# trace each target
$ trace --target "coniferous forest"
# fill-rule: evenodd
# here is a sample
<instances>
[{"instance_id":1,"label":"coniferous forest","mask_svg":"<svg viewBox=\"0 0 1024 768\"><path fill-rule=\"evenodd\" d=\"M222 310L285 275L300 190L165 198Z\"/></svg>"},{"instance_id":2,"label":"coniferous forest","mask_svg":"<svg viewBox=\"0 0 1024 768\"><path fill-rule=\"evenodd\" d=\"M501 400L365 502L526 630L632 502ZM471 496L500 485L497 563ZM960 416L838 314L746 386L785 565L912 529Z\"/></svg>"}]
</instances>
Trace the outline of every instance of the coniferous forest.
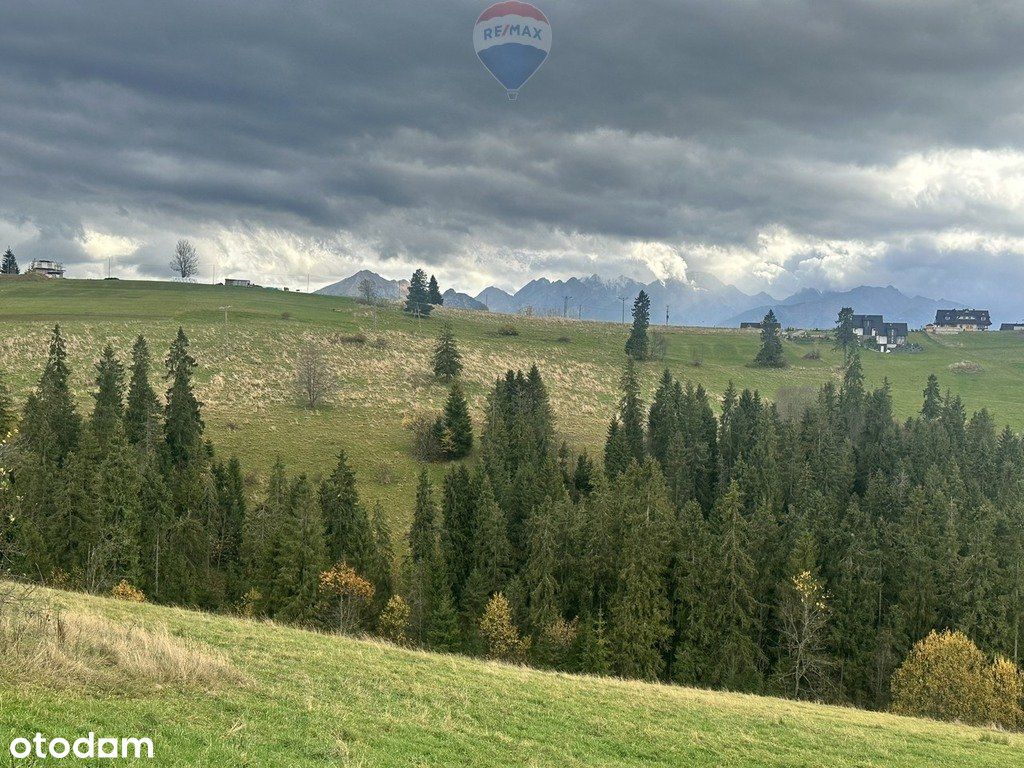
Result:
<instances>
[{"instance_id":1,"label":"coniferous forest","mask_svg":"<svg viewBox=\"0 0 1024 768\"><path fill-rule=\"evenodd\" d=\"M0 385L0 570L41 583L263 617L330 631L377 634L395 642L561 669L885 708L890 704L890 679L913 647L933 630L961 630L988 656L1018 661L1024 598L1024 445L984 409L969 415L959 398L943 394L935 376L922 383L921 414L900 424L894 419L888 387L866 390L857 351L848 354L840 385L826 384L802 413L784 415L756 391L728 389L720 401L666 372L648 403L642 396L635 362L627 361L602 457L588 455L559 440L541 370L509 371L495 377L471 459L450 465L442 483L432 485L425 470L409 503L412 524L404 541L389 530L384 510L364 504L344 452L322 477L292 476L279 461L265 484L248 485L238 460L219 455L205 438L201 406L192 387L197 364L180 329L162 361L140 336L126 358L109 346L97 353L93 407L82 413L69 389L70 361L58 326L40 380L19 414Z\"/></svg>"}]
</instances>

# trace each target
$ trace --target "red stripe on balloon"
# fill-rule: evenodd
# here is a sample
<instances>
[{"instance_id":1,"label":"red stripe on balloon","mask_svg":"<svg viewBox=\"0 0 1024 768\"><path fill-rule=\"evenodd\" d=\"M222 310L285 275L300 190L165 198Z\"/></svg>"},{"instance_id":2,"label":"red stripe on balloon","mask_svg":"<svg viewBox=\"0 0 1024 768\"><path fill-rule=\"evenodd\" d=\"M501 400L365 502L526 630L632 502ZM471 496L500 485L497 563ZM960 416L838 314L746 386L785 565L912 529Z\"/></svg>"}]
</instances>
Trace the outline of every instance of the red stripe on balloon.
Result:
<instances>
[{"instance_id":1,"label":"red stripe on balloon","mask_svg":"<svg viewBox=\"0 0 1024 768\"><path fill-rule=\"evenodd\" d=\"M478 18L477 23L497 17L508 15L514 15L532 18L548 23L548 19L541 11L531 4L509 0L509 1L496 3L487 8Z\"/></svg>"}]
</instances>

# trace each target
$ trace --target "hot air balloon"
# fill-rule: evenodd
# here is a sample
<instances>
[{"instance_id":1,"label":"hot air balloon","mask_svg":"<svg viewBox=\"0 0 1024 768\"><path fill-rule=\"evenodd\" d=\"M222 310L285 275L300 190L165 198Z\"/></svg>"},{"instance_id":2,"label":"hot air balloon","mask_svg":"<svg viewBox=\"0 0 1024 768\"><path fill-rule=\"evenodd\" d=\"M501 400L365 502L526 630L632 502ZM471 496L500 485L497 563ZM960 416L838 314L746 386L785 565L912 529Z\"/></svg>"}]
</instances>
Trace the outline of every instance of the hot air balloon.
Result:
<instances>
[{"instance_id":1,"label":"hot air balloon","mask_svg":"<svg viewBox=\"0 0 1024 768\"><path fill-rule=\"evenodd\" d=\"M506 89L509 100L516 100L520 88L538 70L549 54L551 42L551 27L545 15L536 7L528 3L511 0L495 3L482 12L476 22L473 33L474 48L480 60L488 70Z\"/></svg>"}]
</instances>

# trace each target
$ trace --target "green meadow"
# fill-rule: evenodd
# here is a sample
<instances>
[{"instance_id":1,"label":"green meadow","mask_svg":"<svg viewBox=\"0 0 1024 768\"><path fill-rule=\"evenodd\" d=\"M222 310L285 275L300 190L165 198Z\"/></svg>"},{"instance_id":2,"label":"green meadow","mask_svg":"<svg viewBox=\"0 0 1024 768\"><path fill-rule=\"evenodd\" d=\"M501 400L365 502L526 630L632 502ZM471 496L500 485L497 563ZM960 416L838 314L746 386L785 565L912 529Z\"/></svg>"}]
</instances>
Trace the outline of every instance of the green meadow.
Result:
<instances>
[{"instance_id":1,"label":"green meadow","mask_svg":"<svg viewBox=\"0 0 1024 768\"><path fill-rule=\"evenodd\" d=\"M0 622L0 637L28 637L0 661L0 743L35 734L72 739L92 731L101 736L152 738L155 759L119 763L170 766L611 766L884 766L888 768L1019 765L1024 756L1022 736L878 713L753 696L546 672L459 657L408 650L376 642L313 633L262 622L40 589L29 597L30 607L7 611ZM63 764L49 759L19 765ZM63 639L54 640L59 616Z\"/></svg>"},{"instance_id":2,"label":"green meadow","mask_svg":"<svg viewBox=\"0 0 1024 768\"><path fill-rule=\"evenodd\" d=\"M51 327L59 321L68 337L75 386L83 408L89 408L92 366L102 346L110 341L127 359L132 339L141 332L148 338L155 358L161 359L179 325L185 328L199 364L198 385L208 436L222 454L239 456L254 491L279 454L291 472L327 473L339 448L348 450L365 499L382 501L397 526L407 522L418 464L413 455L410 425L418 416L441 411L447 388L432 378L429 368L431 349L441 322L452 322L465 362L464 379L475 419L480 422L488 388L504 370L538 365L549 387L560 434L575 447L600 453L607 424L617 403L626 329L623 325L552 318L530 318L442 309L426 321L405 317L396 304L374 311L355 300L261 289L161 282L97 281L0 278L0 370L20 402L31 390L44 364ZM1024 336L1012 333L992 332L939 337L911 334L924 351L912 354L863 354L868 384L890 380L897 415L908 416L918 410L927 375L937 373L942 387L962 396L969 412L986 406L1000 423L1024 430ZM757 388L770 399L796 392L798 399L828 380L838 380L841 355L823 341L786 341L787 369L770 371L749 367L758 346L758 334L731 329L657 328L666 338L665 360L643 364L644 391L650 393L665 366L677 377L704 385L717 398L731 381L739 388ZM323 343L340 387L328 407L312 412L300 407L294 387L297 353L308 339ZM949 367L964 360L979 364L980 373L955 374ZM518 336L498 332L512 324ZM430 471L439 478L444 468L435 464ZM821 359L804 358L816 349Z\"/></svg>"}]
</instances>

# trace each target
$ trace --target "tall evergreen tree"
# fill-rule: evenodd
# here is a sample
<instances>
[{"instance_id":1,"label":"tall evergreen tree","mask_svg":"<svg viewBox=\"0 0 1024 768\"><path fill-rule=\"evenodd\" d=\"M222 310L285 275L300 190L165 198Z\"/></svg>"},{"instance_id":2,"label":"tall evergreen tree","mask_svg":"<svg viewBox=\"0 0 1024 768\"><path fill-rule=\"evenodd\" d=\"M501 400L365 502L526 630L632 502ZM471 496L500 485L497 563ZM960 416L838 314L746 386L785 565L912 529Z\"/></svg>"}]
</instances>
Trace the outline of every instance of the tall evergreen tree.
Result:
<instances>
[{"instance_id":1,"label":"tall evergreen tree","mask_svg":"<svg viewBox=\"0 0 1024 768\"><path fill-rule=\"evenodd\" d=\"M148 450L156 447L159 437L160 405L156 394L150 382L151 360L145 336L139 335L133 343L131 372L124 421L125 435L130 444Z\"/></svg>"},{"instance_id":2,"label":"tall evergreen tree","mask_svg":"<svg viewBox=\"0 0 1024 768\"><path fill-rule=\"evenodd\" d=\"M322 515L312 487L305 475L300 475L290 486L284 515L280 527L280 539L277 545L272 598L275 616L288 622L307 623L313 621L316 615L319 576L327 567L326 548Z\"/></svg>"},{"instance_id":3,"label":"tall evergreen tree","mask_svg":"<svg viewBox=\"0 0 1024 768\"><path fill-rule=\"evenodd\" d=\"M67 347L59 325L54 327L49 347L49 355L36 392L27 399L22 422L21 439L24 447L54 462L57 466L61 466L68 454L77 447L81 428L81 419L77 412L74 399L70 389L70 371L67 361Z\"/></svg>"},{"instance_id":4,"label":"tall evergreen tree","mask_svg":"<svg viewBox=\"0 0 1024 768\"><path fill-rule=\"evenodd\" d=\"M189 352L189 340L180 327L166 359L167 377L169 384L166 398L164 431L165 451L169 463L179 469L196 458L203 451L202 440L204 426L200 413L201 405L194 393L192 379L197 363Z\"/></svg>"},{"instance_id":5,"label":"tall evergreen tree","mask_svg":"<svg viewBox=\"0 0 1024 768\"><path fill-rule=\"evenodd\" d=\"M760 688L763 652L756 642L759 630L757 618L759 612L754 594L755 570L750 554L751 546L748 521L743 517L743 501L738 485L734 482L719 499L713 511L713 526L718 542L718 558L714 580L709 597L713 610L714 635L718 638L720 648L712 670L710 683L727 689L753 691Z\"/></svg>"},{"instance_id":6,"label":"tall evergreen tree","mask_svg":"<svg viewBox=\"0 0 1024 768\"><path fill-rule=\"evenodd\" d=\"M755 365L759 367L784 367L786 364L783 352L781 337L781 328L773 310L769 310L762 321L761 334L761 347L754 360Z\"/></svg>"},{"instance_id":7,"label":"tall evergreen tree","mask_svg":"<svg viewBox=\"0 0 1024 768\"><path fill-rule=\"evenodd\" d=\"M16 258L12 250L8 247L4 253L0 265L0 274L11 275L18 275L20 272L19 266Z\"/></svg>"},{"instance_id":8,"label":"tall evergreen tree","mask_svg":"<svg viewBox=\"0 0 1024 768\"><path fill-rule=\"evenodd\" d=\"M141 540L142 518L145 512L140 504L141 477L138 463L125 441L120 424L115 424L113 434L108 437L103 460L99 467L96 486L97 515L101 526L101 539L97 542L96 555L91 564L90 585L95 589L109 590L114 584L123 579L138 585L141 579Z\"/></svg>"},{"instance_id":9,"label":"tall evergreen tree","mask_svg":"<svg viewBox=\"0 0 1024 768\"><path fill-rule=\"evenodd\" d=\"M650 351L650 344L648 336L648 330L650 323L650 299L647 293L641 289L634 303L632 310L632 327L625 346L626 353L633 360L642 361L648 358Z\"/></svg>"},{"instance_id":10,"label":"tall evergreen tree","mask_svg":"<svg viewBox=\"0 0 1024 768\"><path fill-rule=\"evenodd\" d=\"M857 336L855 332L853 320L854 312L851 307L843 307L839 312L835 332L835 348L847 351L854 347L857 343Z\"/></svg>"},{"instance_id":11,"label":"tall evergreen tree","mask_svg":"<svg viewBox=\"0 0 1024 768\"><path fill-rule=\"evenodd\" d=\"M289 503L289 491L283 463L279 455L270 473L266 494L261 502L247 508L242 530L241 561L243 579L248 588L255 591L253 602L258 610L267 611L272 607L276 565L275 561L277 549L281 536L280 532Z\"/></svg>"},{"instance_id":12,"label":"tall evergreen tree","mask_svg":"<svg viewBox=\"0 0 1024 768\"><path fill-rule=\"evenodd\" d=\"M404 307L406 313L419 317L428 317L433 307L429 300L426 275L422 269L417 269L413 274Z\"/></svg>"},{"instance_id":13,"label":"tall evergreen tree","mask_svg":"<svg viewBox=\"0 0 1024 768\"><path fill-rule=\"evenodd\" d=\"M375 601L378 607L383 607L394 593L394 552L391 531L386 518L383 505L378 501L374 506L371 522L373 541L373 561L367 569L366 575L373 583L375 587Z\"/></svg>"},{"instance_id":14,"label":"tall evergreen tree","mask_svg":"<svg viewBox=\"0 0 1024 768\"><path fill-rule=\"evenodd\" d=\"M638 462L642 462L645 454L644 425L644 407L640 395L640 386L636 366L632 360L628 360L621 379L622 395L619 412L621 420L621 427L630 458Z\"/></svg>"},{"instance_id":15,"label":"tall evergreen tree","mask_svg":"<svg viewBox=\"0 0 1024 768\"><path fill-rule=\"evenodd\" d=\"M330 476L320 484L319 498L326 531L327 555L331 564L345 562L361 574L366 574L374 562L374 541L369 519L358 497L355 474L348 463L345 451L340 449L337 463Z\"/></svg>"},{"instance_id":16,"label":"tall evergreen tree","mask_svg":"<svg viewBox=\"0 0 1024 768\"><path fill-rule=\"evenodd\" d=\"M438 306L443 305L443 297L439 289L438 283L434 275L432 274L429 279L427 291L427 300L432 305Z\"/></svg>"},{"instance_id":17,"label":"tall evergreen tree","mask_svg":"<svg viewBox=\"0 0 1024 768\"><path fill-rule=\"evenodd\" d=\"M117 430L121 430L124 413L123 393L124 381L124 367L116 355L111 345L107 343L96 366L96 391L93 395L95 402L90 425L98 442L101 452L105 450L107 442Z\"/></svg>"},{"instance_id":18,"label":"tall evergreen tree","mask_svg":"<svg viewBox=\"0 0 1024 768\"><path fill-rule=\"evenodd\" d=\"M445 322L442 327L434 349L432 361L432 368L435 376L446 381L450 381L459 375L463 368L461 358L450 322Z\"/></svg>"},{"instance_id":19,"label":"tall evergreen tree","mask_svg":"<svg viewBox=\"0 0 1024 768\"><path fill-rule=\"evenodd\" d=\"M473 443L472 424L466 399L464 395L460 381L456 378L452 383L440 422L440 439L442 451L446 459L461 459L468 455L472 449Z\"/></svg>"},{"instance_id":20,"label":"tall evergreen tree","mask_svg":"<svg viewBox=\"0 0 1024 768\"><path fill-rule=\"evenodd\" d=\"M941 414L942 408L942 401L937 376L931 373L928 378L927 385L924 391L924 402L921 410L921 414L925 419L930 420L938 419Z\"/></svg>"}]
</instances>

